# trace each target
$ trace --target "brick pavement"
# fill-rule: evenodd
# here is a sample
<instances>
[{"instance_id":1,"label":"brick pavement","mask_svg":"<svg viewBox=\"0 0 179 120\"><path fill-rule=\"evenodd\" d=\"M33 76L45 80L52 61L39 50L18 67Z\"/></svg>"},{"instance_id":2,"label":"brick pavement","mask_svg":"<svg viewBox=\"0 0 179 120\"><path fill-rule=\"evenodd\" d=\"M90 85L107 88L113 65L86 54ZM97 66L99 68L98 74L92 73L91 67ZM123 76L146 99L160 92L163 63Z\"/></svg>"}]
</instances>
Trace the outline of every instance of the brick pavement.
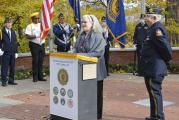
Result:
<instances>
[{"instance_id":1,"label":"brick pavement","mask_svg":"<svg viewBox=\"0 0 179 120\"><path fill-rule=\"evenodd\" d=\"M107 79L109 80L104 82L104 113L103 120L144 120L145 116L149 116L149 108L145 106L134 104L135 101L144 99L148 98L146 91L146 89L144 85L143 78L139 77L135 77L130 74L113 74ZM35 84L30 81L32 80L24 80L22 81L18 81L19 85L14 87L15 86L9 86L6 88L0 87L0 120L4 118L14 119L19 120L46 120L49 114L49 82L39 82ZM163 96L165 101L169 101L173 103L173 105L168 106L164 108L165 113L166 117L166 120L179 120L179 82L178 75L169 75L164 82L163 87ZM3 103L2 100L3 98L14 100L14 104Z\"/></svg>"}]
</instances>

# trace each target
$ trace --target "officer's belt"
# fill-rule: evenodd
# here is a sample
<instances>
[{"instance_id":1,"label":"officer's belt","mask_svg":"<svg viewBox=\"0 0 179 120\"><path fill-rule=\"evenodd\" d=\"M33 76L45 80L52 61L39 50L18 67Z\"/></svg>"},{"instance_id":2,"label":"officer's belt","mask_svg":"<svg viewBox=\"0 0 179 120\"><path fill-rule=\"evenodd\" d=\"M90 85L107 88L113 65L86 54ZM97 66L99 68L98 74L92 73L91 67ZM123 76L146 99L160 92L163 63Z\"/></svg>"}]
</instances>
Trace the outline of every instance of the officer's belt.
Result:
<instances>
[{"instance_id":1,"label":"officer's belt","mask_svg":"<svg viewBox=\"0 0 179 120\"><path fill-rule=\"evenodd\" d=\"M67 44L71 41L69 40L64 41L56 37L56 39L60 42L64 44Z\"/></svg>"}]
</instances>

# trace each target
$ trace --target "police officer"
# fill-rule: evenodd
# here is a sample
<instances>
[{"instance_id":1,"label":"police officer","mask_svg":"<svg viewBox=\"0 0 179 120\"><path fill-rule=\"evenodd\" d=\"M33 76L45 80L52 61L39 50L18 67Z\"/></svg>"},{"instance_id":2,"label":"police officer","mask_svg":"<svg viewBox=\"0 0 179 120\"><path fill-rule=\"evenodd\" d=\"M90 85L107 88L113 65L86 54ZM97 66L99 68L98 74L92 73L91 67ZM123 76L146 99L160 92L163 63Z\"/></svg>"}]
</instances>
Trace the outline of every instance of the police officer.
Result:
<instances>
[{"instance_id":1,"label":"police officer","mask_svg":"<svg viewBox=\"0 0 179 120\"><path fill-rule=\"evenodd\" d=\"M133 38L134 40L134 44L136 48L135 58L137 54L137 73L138 73L139 67L140 57L140 52L142 48L143 42L146 36L148 28L148 25L145 23L144 18L145 15L143 14L141 14L140 18L140 22L136 25ZM134 63L135 64L136 66L136 63ZM138 74L136 74L138 75L140 74Z\"/></svg>"},{"instance_id":2,"label":"police officer","mask_svg":"<svg viewBox=\"0 0 179 120\"><path fill-rule=\"evenodd\" d=\"M146 38L144 41L143 46L141 52L140 67L139 65L140 73L143 77L144 76L146 87L149 94L150 102L150 117L148 117L144 120L163 120L165 119L163 110L163 106L162 91L161 93L162 87L162 83L164 79L164 78L167 74L167 67L166 63L170 60L171 60L172 55L172 51L171 47L169 43L169 40L167 32L164 26L160 23L160 19L159 10L157 10L150 8L145 17L145 21L149 27Z\"/></svg>"},{"instance_id":3,"label":"police officer","mask_svg":"<svg viewBox=\"0 0 179 120\"><path fill-rule=\"evenodd\" d=\"M18 84L14 82L14 78L15 64L15 57L16 59L18 55L17 52L17 48L18 48L16 35L14 30L12 28L12 22L10 18L11 17L6 17L4 22L4 26L2 30L2 40L0 40L0 55L2 55L2 62L1 73L2 85L3 87L7 86L7 74L8 68L10 68L9 73L9 77L8 84L11 85L16 85Z\"/></svg>"},{"instance_id":4,"label":"police officer","mask_svg":"<svg viewBox=\"0 0 179 120\"><path fill-rule=\"evenodd\" d=\"M26 37L29 41L29 46L32 56L32 66L33 78L33 82L41 81L45 81L47 80L43 78L43 71L42 73L43 66L43 62L45 54L45 40L40 38L40 32L41 34L40 28L39 17L39 13L38 12L32 13L30 17L31 17L32 21L33 22L26 27L26 32L25 30Z\"/></svg>"},{"instance_id":5,"label":"police officer","mask_svg":"<svg viewBox=\"0 0 179 120\"><path fill-rule=\"evenodd\" d=\"M53 32L55 36L55 43L57 46L57 51L60 52L66 52L70 50L71 44L70 38L73 37L72 31L73 33L72 27L67 23L66 23L64 19L65 19L63 14L61 12L58 17L59 18L59 22L53 26Z\"/></svg>"},{"instance_id":6,"label":"police officer","mask_svg":"<svg viewBox=\"0 0 179 120\"><path fill-rule=\"evenodd\" d=\"M107 72L107 76L109 76L109 55L110 43L113 39L112 35L110 33L107 28L106 19L104 16L101 18L101 25L103 29L103 36L106 41L105 51L104 56L105 60L105 64Z\"/></svg>"}]
</instances>

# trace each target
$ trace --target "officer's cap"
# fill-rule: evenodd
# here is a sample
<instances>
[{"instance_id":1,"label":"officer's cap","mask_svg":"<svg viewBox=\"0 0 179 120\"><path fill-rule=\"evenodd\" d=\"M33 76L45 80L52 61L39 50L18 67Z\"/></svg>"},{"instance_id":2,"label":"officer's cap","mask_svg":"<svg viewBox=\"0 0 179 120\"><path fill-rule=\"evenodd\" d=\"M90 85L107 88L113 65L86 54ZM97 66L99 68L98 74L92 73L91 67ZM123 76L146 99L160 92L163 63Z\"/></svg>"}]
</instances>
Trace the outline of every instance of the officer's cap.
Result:
<instances>
[{"instance_id":1,"label":"officer's cap","mask_svg":"<svg viewBox=\"0 0 179 120\"><path fill-rule=\"evenodd\" d=\"M151 6L150 8L150 6L146 6L146 14L155 14L160 15L162 11L162 10L155 6Z\"/></svg>"},{"instance_id":2,"label":"officer's cap","mask_svg":"<svg viewBox=\"0 0 179 120\"><path fill-rule=\"evenodd\" d=\"M64 18L64 17L63 13L60 13L58 17L59 18Z\"/></svg>"},{"instance_id":3,"label":"officer's cap","mask_svg":"<svg viewBox=\"0 0 179 120\"><path fill-rule=\"evenodd\" d=\"M39 18L39 12L35 12L31 14L30 17L31 18Z\"/></svg>"},{"instance_id":4,"label":"officer's cap","mask_svg":"<svg viewBox=\"0 0 179 120\"><path fill-rule=\"evenodd\" d=\"M104 15L101 19L102 23L104 21L105 22L106 21L106 17Z\"/></svg>"},{"instance_id":5,"label":"officer's cap","mask_svg":"<svg viewBox=\"0 0 179 120\"><path fill-rule=\"evenodd\" d=\"M8 16L6 16L4 22L5 23L11 23L11 18Z\"/></svg>"}]
</instances>

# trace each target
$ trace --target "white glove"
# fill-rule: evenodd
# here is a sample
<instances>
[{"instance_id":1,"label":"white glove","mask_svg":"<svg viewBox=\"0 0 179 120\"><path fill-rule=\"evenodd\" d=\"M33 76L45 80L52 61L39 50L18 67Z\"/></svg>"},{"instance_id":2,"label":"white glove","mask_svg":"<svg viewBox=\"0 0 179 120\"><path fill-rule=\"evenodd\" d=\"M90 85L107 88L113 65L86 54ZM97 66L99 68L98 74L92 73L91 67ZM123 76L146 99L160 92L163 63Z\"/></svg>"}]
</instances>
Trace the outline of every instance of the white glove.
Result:
<instances>
[{"instance_id":1,"label":"white glove","mask_svg":"<svg viewBox=\"0 0 179 120\"><path fill-rule=\"evenodd\" d=\"M4 53L5 52L0 49L0 55L1 57Z\"/></svg>"},{"instance_id":2,"label":"white glove","mask_svg":"<svg viewBox=\"0 0 179 120\"><path fill-rule=\"evenodd\" d=\"M18 54L16 52L15 54L15 59L19 58L18 57Z\"/></svg>"}]
</instances>

